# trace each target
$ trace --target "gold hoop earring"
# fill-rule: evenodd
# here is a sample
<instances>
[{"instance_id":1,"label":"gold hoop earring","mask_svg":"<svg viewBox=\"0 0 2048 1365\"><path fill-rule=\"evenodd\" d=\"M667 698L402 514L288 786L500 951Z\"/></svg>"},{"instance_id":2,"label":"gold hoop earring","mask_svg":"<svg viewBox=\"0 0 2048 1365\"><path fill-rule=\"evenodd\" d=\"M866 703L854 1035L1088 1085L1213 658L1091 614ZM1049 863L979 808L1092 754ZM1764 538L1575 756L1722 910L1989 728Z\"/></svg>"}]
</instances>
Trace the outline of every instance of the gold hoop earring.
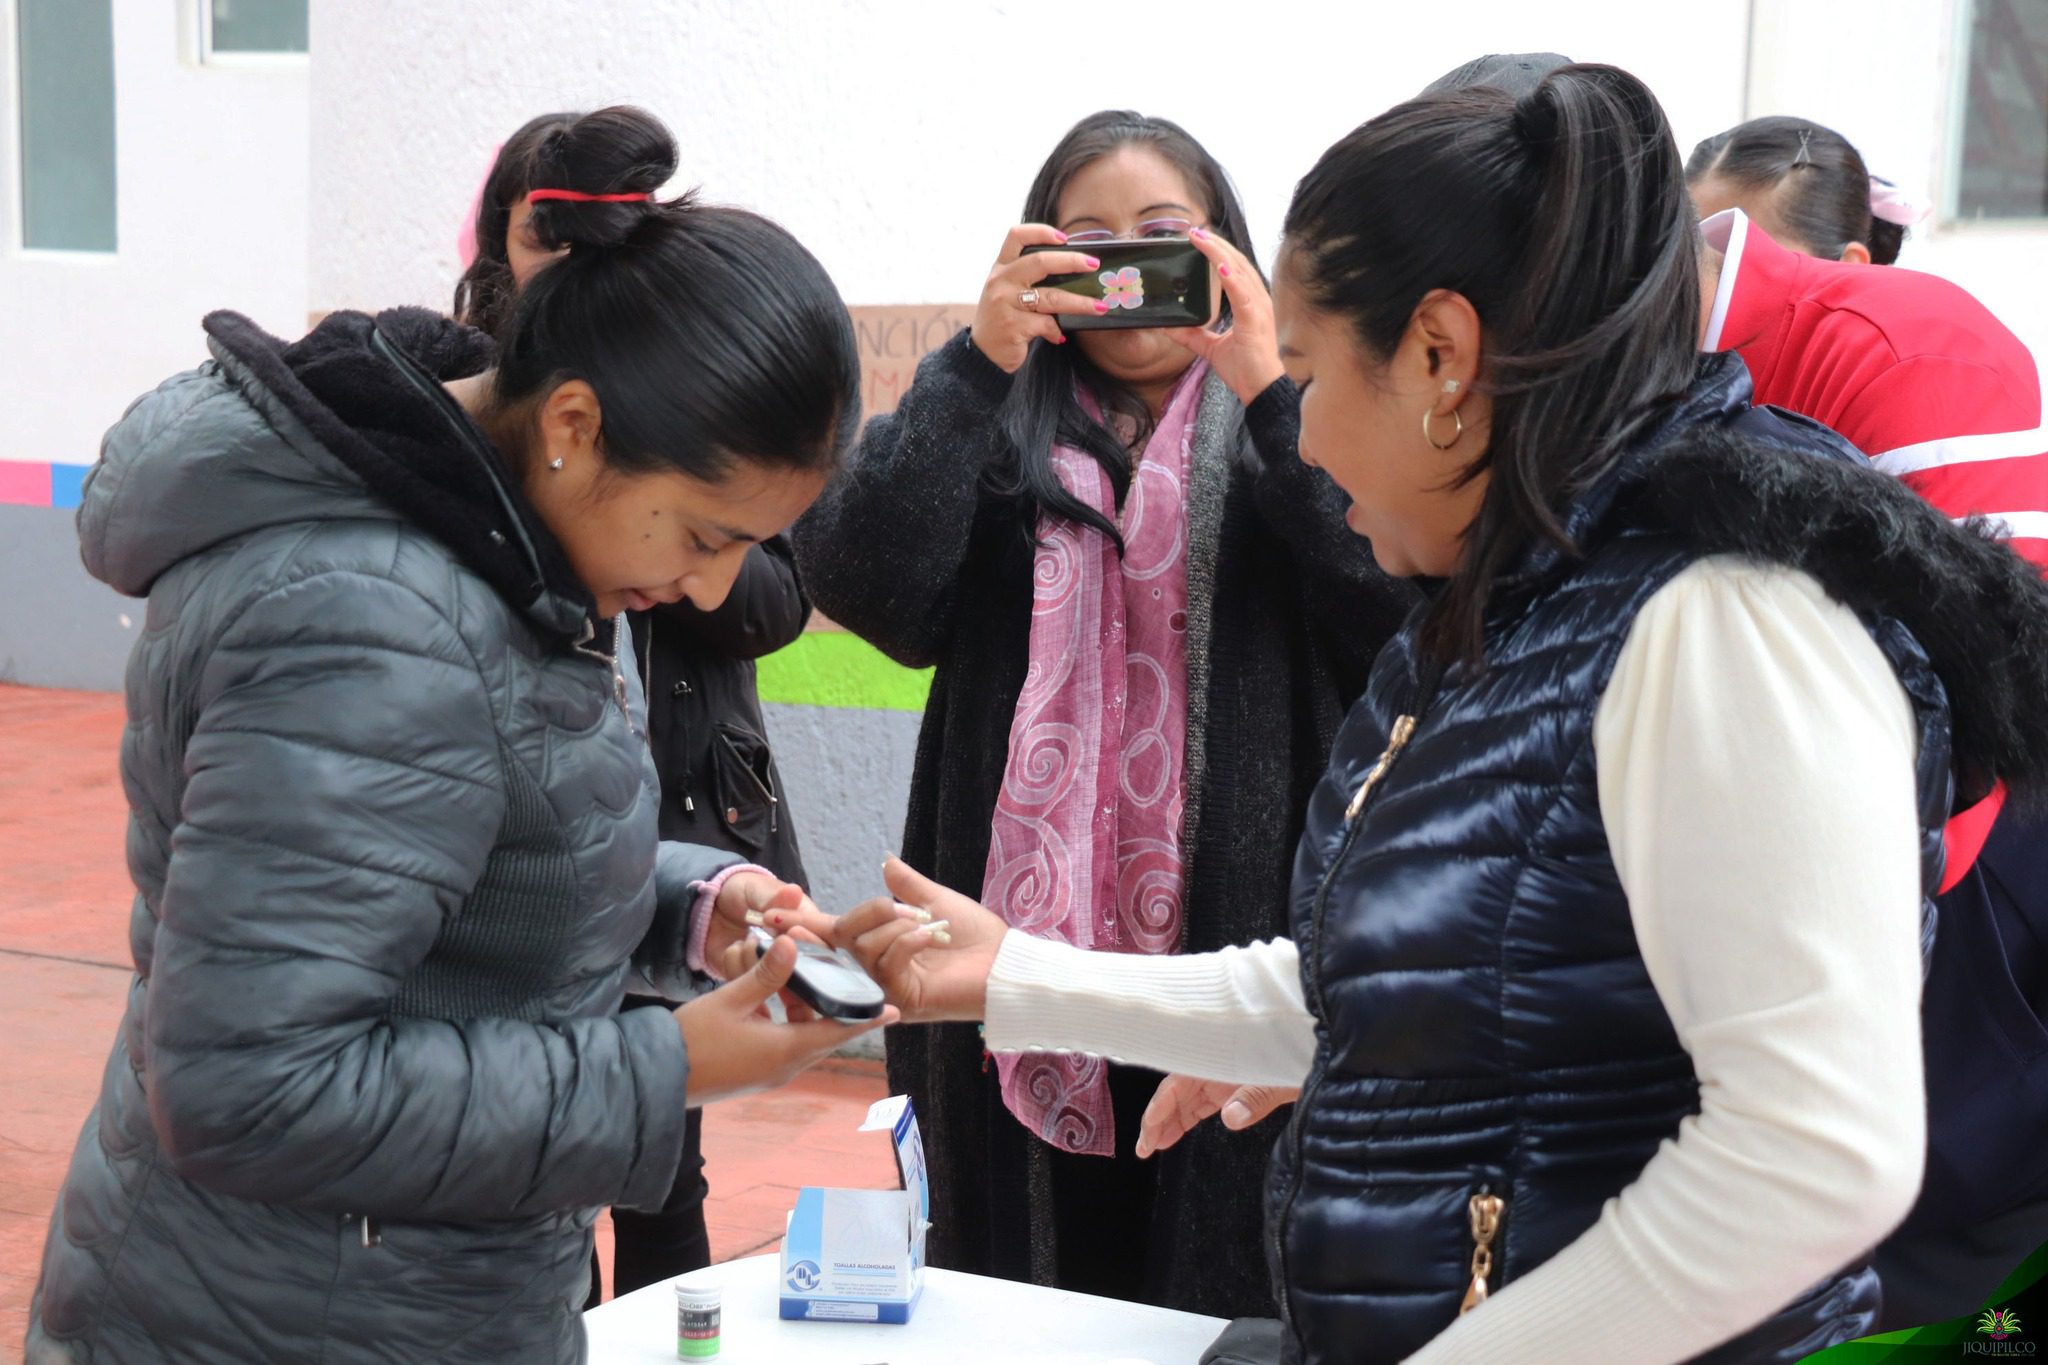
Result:
<instances>
[{"instance_id":1,"label":"gold hoop earring","mask_svg":"<svg viewBox=\"0 0 2048 1365\"><path fill-rule=\"evenodd\" d=\"M1435 450L1448 451L1454 447L1463 434L1462 414L1454 407L1448 415L1453 417L1455 424L1454 435L1449 442L1439 443L1434 439L1432 427L1433 420L1438 416L1432 406L1425 409L1422 420L1422 428L1425 439Z\"/></svg>"}]
</instances>

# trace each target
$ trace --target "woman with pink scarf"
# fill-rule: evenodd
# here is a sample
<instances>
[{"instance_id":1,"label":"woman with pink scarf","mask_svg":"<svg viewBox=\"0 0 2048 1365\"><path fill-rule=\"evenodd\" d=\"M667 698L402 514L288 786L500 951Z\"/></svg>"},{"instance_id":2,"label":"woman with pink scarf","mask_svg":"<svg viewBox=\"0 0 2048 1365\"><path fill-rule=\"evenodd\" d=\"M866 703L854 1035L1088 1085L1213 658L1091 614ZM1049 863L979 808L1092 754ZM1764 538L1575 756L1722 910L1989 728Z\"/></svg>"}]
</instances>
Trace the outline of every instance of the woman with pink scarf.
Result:
<instances>
[{"instance_id":1,"label":"woman with pink scarf","mask_svg":"<svg viewBox=\"0 0 2048 1365\"><path fill-rule=\"evenodd\" d=\"M1238 200L1219 164L1173 122L1109 110L1077 123L1042 166L983 286L973 325L926 360L898 410L871 423L856 456L795 532L800 568L820 609L906 666L936 667L905 820L904 856L1028 930L1094 951L1157 954L1208 951L1280 933L1293 846L1338 721L1412 599L1376 568L1333 483L1295 456L1300 396L1277 362L1271 307ZM1133 1147L1157 1074L1076 1056L989 1057L971 1024L892 1036L889 1079L915 1098L932 1163L934 1264L1223 1315L1262 1313L1270 1300L1259 1256L1260 1195L1271 1132L1200 1132L1158 1162L1138 1162ZM1049 275L1094 269L1098 241L1188 237L1216 268L1219 312L1211 328L1063 331L1059 317L1098 305L1042 283Z\"/></svg>"}]
</instances>

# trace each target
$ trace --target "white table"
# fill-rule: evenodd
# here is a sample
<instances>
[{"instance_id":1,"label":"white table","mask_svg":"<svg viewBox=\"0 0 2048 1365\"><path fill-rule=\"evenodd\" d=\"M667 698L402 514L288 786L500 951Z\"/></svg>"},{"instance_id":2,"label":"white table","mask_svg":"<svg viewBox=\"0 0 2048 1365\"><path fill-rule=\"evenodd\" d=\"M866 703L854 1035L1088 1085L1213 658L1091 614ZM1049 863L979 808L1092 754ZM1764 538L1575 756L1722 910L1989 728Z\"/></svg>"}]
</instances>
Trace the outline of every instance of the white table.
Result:
<instances>
[{"instance_id":1,"label":"white table","mask_svg":"<svg viewBox=\"0 0 2048 1365\"><path fill-rule=\"evenodd\" d=\"M688 1277L693 1284L715 1277L722 1282L723 1346L717 1365L1054 1365L1193 1365L1226 1324L1224 1320L939 1269L927 1270L923 1297L908 1325L789 1321L778 1318L779 1255L763 1255L723 1264ZM591 1365L676 1362L676 1297L669 1281L628 1294L585 1314Z\"/></svg>"}]
</instances>

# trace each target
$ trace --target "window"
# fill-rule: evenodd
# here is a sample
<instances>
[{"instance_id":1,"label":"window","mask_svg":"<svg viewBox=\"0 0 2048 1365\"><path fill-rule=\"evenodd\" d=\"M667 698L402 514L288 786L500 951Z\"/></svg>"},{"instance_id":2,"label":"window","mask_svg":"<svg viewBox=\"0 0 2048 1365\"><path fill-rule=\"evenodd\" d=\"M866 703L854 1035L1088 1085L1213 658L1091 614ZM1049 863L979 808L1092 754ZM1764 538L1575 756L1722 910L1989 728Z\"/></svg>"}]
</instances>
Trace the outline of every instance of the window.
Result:
<instances>
[{"instance_id":1,"label":"window","mask_svg":"<svg viewBox=\"0 0 2048 1365\"><path fill-rule=\"evenodd\" d=\"M2048 4L2040 0L1975 0L1969 17L1968 52L1961 103L1964 111L1956 191L1956 217L1963 219L2040 217L2048 214Z\"/></svg>"},{"instance_id":2,"label":"window","mask_svg":"<svg viewBox=\"0 0 2048 1365\"><path fill-rule=\"evenodd\" d=\"M302 56L309 51L309 0L197 0L201 27L201 54L204 61L285 55Z\"/></svg>"},{"instance_id":3,"label":"window","mask_svg":"<svg viewBox=\"0 0 2048 1365\"><path fill-rule=\"evenodd\" d=\"M17 35L22 243L25 248L113 253L117 231L112 23L112 0L18 0Z\"/></svg>"}]
</instances>

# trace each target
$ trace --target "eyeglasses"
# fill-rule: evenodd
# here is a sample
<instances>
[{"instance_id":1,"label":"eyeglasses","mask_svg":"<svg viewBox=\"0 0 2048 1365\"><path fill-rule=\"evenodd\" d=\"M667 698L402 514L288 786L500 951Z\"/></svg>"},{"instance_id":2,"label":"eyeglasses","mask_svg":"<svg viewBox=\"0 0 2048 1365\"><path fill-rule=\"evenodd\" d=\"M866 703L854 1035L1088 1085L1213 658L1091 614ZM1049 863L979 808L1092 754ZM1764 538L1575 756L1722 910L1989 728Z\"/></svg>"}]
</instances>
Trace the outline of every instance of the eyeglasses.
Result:
<instances>
[{"instance_id":1,"label":"eyeglasses","mask_svg":"<svg viewBox=\"0 0 2048 1365\"><path fill-rule=\"evenodd\" d=\"M1067 234L1066 245L1088 245L1123 240L1138 240L1188 237L1195 225L1182 218L1156 218L1139 223L1127 238L1107 229L1093 229Z\"/></svg>"}]
</instances>

